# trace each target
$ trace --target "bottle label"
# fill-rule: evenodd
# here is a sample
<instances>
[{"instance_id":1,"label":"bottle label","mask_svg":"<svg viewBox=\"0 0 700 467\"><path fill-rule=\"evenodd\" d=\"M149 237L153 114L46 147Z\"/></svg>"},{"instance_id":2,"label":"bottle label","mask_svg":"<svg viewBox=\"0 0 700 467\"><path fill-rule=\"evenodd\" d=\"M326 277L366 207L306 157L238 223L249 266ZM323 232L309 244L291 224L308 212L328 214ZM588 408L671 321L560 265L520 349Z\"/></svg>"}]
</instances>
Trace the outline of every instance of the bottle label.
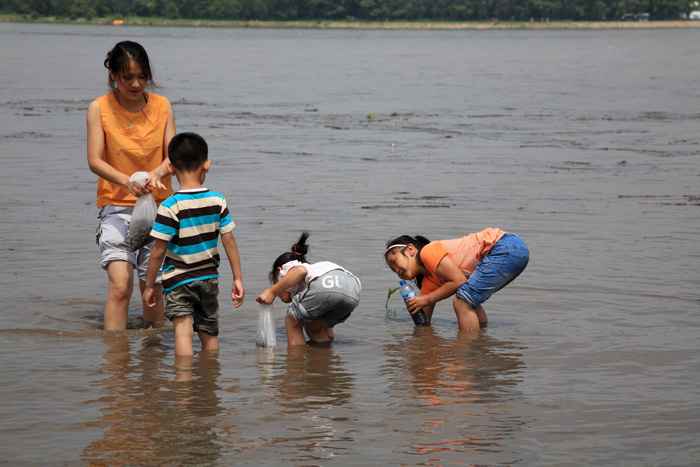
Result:
<instances>
[{"instance_id":1,"label":"bottle label","mask_svg":"<svg viewBox=\"0 0 700 467\"><path fill-rule=\"evenodd\" d=\"M405 301L415 296L415 292L414 291L410 291L410 292L403 294L402 295L403 300Z\"/></svg>"}]
</instances>

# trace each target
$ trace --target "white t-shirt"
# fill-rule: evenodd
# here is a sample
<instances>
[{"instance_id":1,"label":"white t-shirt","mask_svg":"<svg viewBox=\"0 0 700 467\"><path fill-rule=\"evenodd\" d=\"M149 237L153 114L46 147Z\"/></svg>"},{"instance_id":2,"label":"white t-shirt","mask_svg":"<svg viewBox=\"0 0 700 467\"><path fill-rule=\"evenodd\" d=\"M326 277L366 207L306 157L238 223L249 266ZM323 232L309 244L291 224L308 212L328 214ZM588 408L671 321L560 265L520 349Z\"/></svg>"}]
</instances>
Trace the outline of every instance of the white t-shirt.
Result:
<instances>
[{"instance_id":1,"label":"white t-shirt","mask_svg":"<svg viewBox=\"0 0 700 467\"><path fill-rule=\"evenodd\" d=\"M312 280L321 276L333 270L342 270L351 275L360 283L358 278L344 268L334 263L326 261L309 264L295 260L286 263L282 266L277 280L281 280L292 267L301 266L306 267L307 273L303 283L299 283L286 289L291 295L295 295L307 288Z\"/></svg>"}]
</instances>

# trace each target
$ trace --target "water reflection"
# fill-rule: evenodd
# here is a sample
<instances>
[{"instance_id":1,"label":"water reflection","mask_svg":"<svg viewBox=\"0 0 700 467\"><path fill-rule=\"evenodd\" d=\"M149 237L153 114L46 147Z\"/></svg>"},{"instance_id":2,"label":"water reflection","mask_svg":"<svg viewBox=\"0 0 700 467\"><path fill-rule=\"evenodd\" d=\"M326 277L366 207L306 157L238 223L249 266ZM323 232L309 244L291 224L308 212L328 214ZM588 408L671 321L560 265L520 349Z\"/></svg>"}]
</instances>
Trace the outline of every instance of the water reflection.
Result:
<instances>
[{"instance_id":1,"label":"water reflection","mask_svg":"<svg viewBox=\"0 0 700 467\"><path fill-rule=\"evenodd\" d=\"M315 461L332 458L337 455L345 452L347 446L353 442L354 438L344 433L343 423L348 419L338 410L349 402L355 385L354 376L346 370L344 361L332 347L311 347L293 346L287 348L287 354L276 362L273 368L269 367L270 361L261 364L262 382L267 387L275 405L281 409L274 415L282 432L276 430L266 433L273 436L265 440L265 444L276 449L281 449L280 454L284 462Z\"/></svg>"},{"instance_id":2,"label":"water reflection","mask_svg":"<svg viewBox=\"0 0 700 467\"><path fill-rule=\"evenodd\" d=\"M415 427L396 430L408 436L402 445L410 455L461 453L489 453L507 451L514 435L527 422L508 409L508 402L520 397L516 387L525 367L518 343L500 341L478 331L459 331L454 338L441 337L433 328L416 327L412 336L398 335L384 345L389 360L382 371L388 375L392 392L402 397L401 404L407 412L412 412L417 422ZM413 394L412 401L406 402L405 393Z\"/></svg>"},{"instance_id":3,"label":"water reflection","mask_svg":"<svg viewBox=\"0 0 700 467\"><path fill-rule=\"evenodd\" d=\"M127 332L105 336L107 348L101 368L106 378L102 381L105 395L95 402L104 404L102 420L97 425L105 430L103 437L84 448L82 459L92 465L126 466L133 465L215 464L221 456L222 447L219 441L216 429L215 416L222 412L217 391L221 389L217 382L221 372L217 355L202 353L196 356L176 360L174 369L163 361L171 352L161 344L159 334L146 335L138 349L131 349L138 345Z\"/></svg>"},{"instance_id":4,"label":"water reflection","mask_svg":"<svg viewBox=\"0 0 700 467\"><path fill-rule=\"evenodd\" d=\"M322 347L300 346L296 348L292 346L287 348L287 354L281 362L281 367L269 376L267 383L273 385L278 398L276 402L279 406L284 408L284 414L298 413L335 406L343 405L350 399L354 384L352 375L345 369L343 359L330 347Z\"/></svg>"}]
</instances>

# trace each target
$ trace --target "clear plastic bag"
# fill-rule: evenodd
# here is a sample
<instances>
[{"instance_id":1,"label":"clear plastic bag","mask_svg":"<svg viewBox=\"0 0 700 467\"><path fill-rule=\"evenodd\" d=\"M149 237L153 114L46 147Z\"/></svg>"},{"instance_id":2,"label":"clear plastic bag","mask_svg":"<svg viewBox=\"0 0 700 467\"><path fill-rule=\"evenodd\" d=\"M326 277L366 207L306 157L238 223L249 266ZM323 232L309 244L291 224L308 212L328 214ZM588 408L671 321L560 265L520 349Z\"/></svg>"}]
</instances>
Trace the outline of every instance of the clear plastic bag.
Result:
<instances>
[{"instance_id":1,"label":"clear plastic bag","mask_svg":"<svg viewBox=\"0 0 700 467\"><path fill-rule=\"evenodd\" d=\"M269 305L261 304L258 316L257 341L256 342L259 347L276 347L275 325L274 320L273 308L272 304Z\"/></svg>"},{"instance_id":2,"label":"clear plastic bag","mask_svg":"<svg viewBox=\"0 0 700 467\"><path fill-rule=\"evenodd\" d=\"M153 239L150 235L155 219L157 212L157 207L153 195L149 193L138 198L135 204L129 227L130 242L132 251L136 251L149 243ZM148 180L148 172L136 172L131 176L130 181L138 182L144 188Z\"/></svg>"}]
</instances>

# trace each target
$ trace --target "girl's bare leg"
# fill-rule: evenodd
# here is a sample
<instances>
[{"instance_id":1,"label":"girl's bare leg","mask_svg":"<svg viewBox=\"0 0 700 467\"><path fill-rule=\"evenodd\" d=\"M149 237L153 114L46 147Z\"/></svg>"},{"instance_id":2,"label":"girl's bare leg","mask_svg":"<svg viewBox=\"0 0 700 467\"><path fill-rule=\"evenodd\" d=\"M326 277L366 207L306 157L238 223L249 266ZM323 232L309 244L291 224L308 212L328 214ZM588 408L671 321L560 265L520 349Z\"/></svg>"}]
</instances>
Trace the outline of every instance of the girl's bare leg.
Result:
<instances>
[{"instance_id":1,"label":"girl's bare leg","mask_svg":"<svg viewBox=\"0 0 700 467\"><path fill-rule=\"evenodd\" d=\"M480 326L479 318L477 312L469 306L467 302L459 299L455 296L453 300L453 305L458 321L459 329L462 330L472 329L479 330Z\"/></svg>"},{"instance_id":2,"label":"girl's bare leg","mask_svg":"<svg viewBox=\"0 0 700 467\"><path fill-rule=\"evenodd\" d=\"M475 311L477 314L480 326L485 327L488 323L488 319L484 309L482 305L479 305L476 309Z\"/></svg>"},{"instance_id":3,"label":"girl's bare leg","mask_svg":"<svg viewBox=\"0 0 700 467\"><path fill-rule=\"evenodd\" d=\"M191 315L173 318L172 322L173 322L175 345L175 355L186 356L193 355L193 346L192 341L194 332L193 329L193 323Z\"/></svg>"},{"instance_id":4,"label":"girl's bare leg","mask_svg":"<svg viewBox=\"0 0 700 467\"><path fill-rule=\"evenodd\" d=\"M108 298L105 306L104 319L104 330L126 330L128 310L129 303L133 290L133 266L128 261L112 261L107 267L109 286Z\"/></svg>"},{"instance_id":5,"label":"girl's bare leg","mask_svg":"<svg viewBox=\"0 0 700 467\"><path fill-rule=\"evenodd\" d=\"M320 321L317 321L304 325L304 329L309 337L312 341L321 343L330 342L331 339L327 331L331 331L332 334L332 329L326 328Z\"/></svg>"},{"instance_id":6,"label":"girl's bare leg","mask_svg":"<svg viewBox=\"0 0 700 467\"><path fill-rule=\"evenodd\" d=\"M288 345L307 345L303 334L303 325L289 315L285 315L285 323L287 335Z\"/></svg>"}]
</instances>

